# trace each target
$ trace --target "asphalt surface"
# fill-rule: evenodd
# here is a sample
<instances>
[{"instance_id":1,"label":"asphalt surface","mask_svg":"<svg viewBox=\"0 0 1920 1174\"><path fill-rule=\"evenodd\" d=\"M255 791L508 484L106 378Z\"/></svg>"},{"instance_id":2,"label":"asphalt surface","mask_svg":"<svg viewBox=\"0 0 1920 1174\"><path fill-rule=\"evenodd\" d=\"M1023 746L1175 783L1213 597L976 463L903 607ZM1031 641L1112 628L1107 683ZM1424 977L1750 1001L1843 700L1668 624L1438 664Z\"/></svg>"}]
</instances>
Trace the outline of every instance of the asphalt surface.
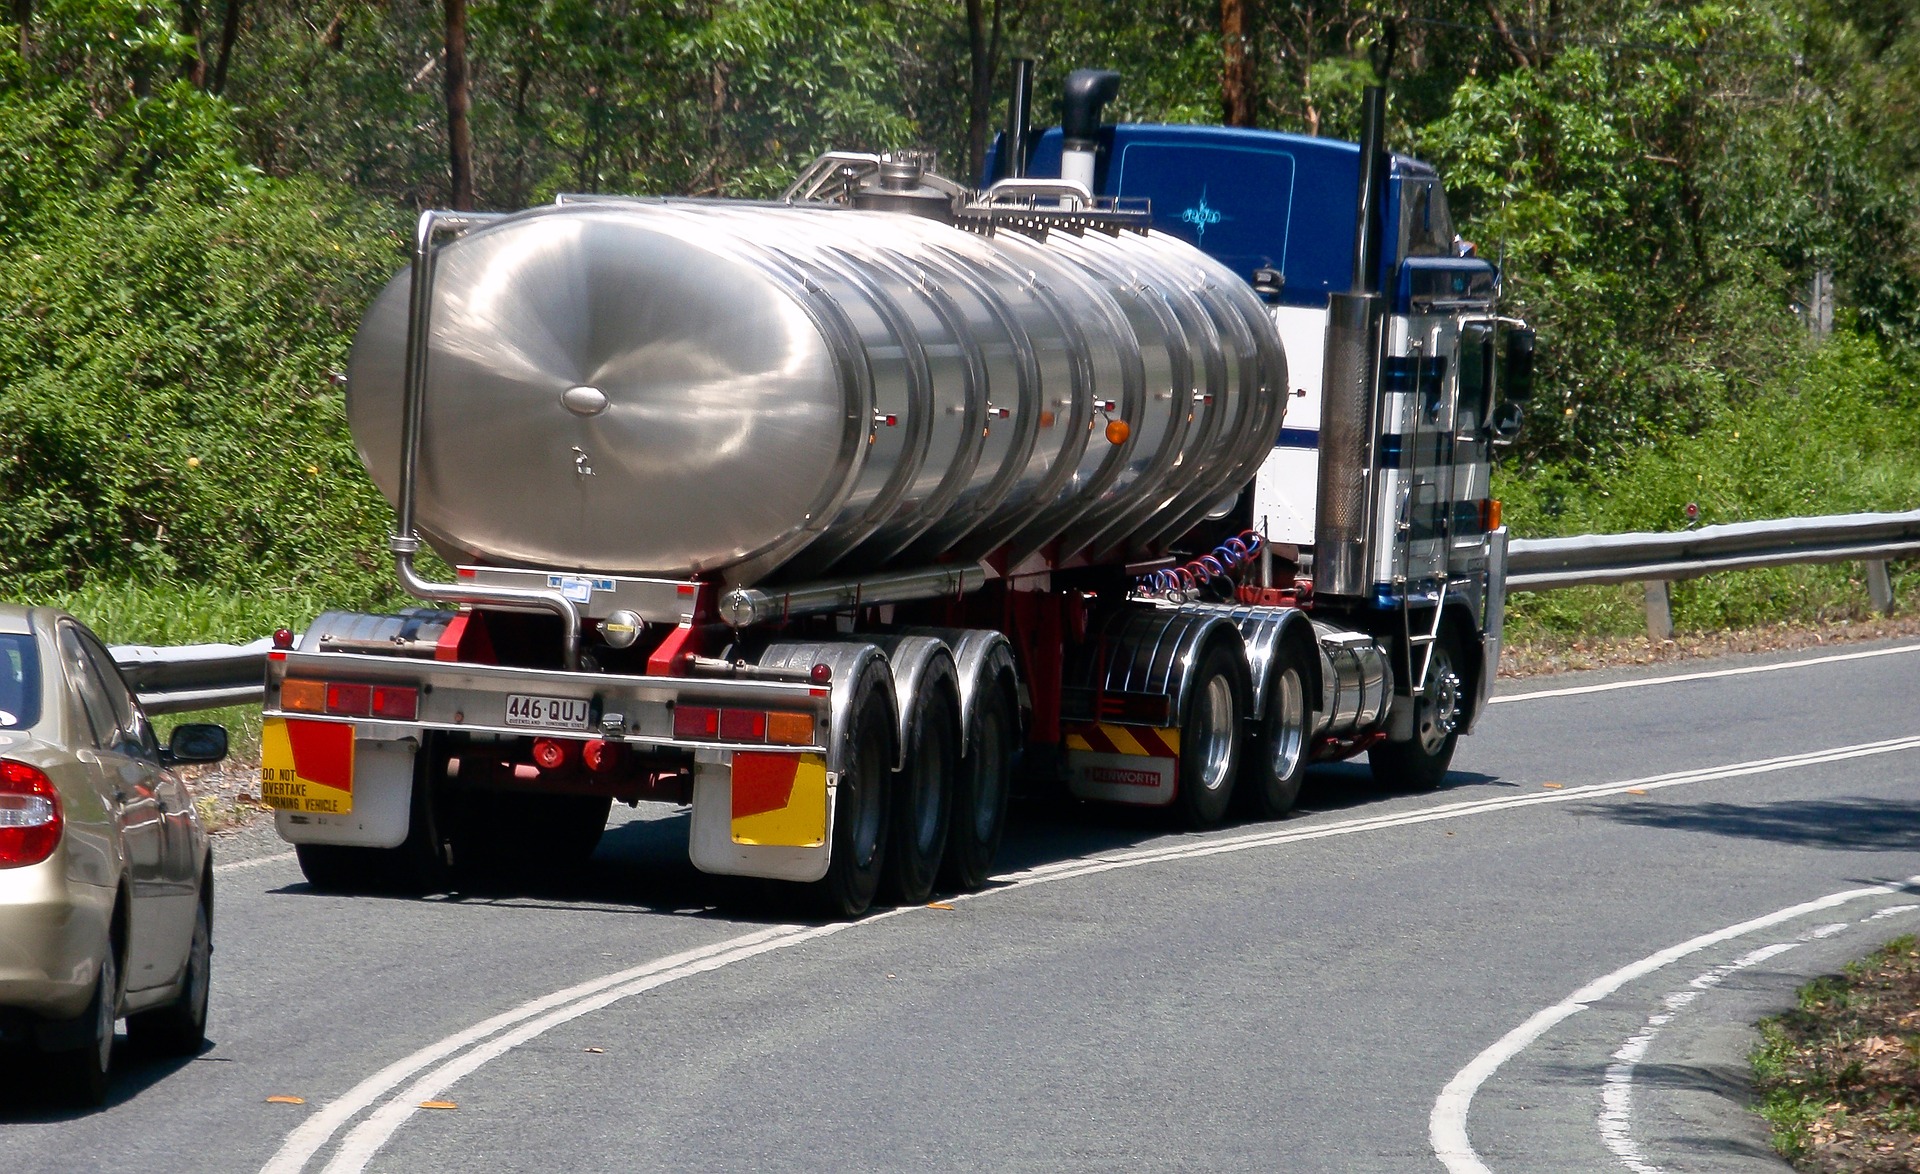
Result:
<instances>
[{"instance_id":1,"label":"asphalt surface","mask_svg":"<svg viewBox=\"0 0 1920 1174\"><path fill-rule=\"evenodd\" d=\"M1507 686L1437 793L1391 795L1349 765L1316 771L1295 818L1187 836L1137 812L1025 807L1002 855L1003 881L983 894L831 928L784 921L757 886L702 877L684 863L686 816L664 808L622 814L585 877L565 891L486 899L334 898L310 892L281 844L260 828L220 841L211 1047L192 1062L149 1062L120 1049L109 1108L77 1115L40 1100L29 1071L0 1087L0 1170L492 1170L1191 1169L1413 1171L1784 1170L1743 1101L1752 1020L1790 1002L1794 987L1899 933L1920 930L1920 895L1884 887L1920 872L1920 645L1909 642L1842 650L1893 654L1551 697L1525 694L1810 659L1806 653L1532 679Z\"/></svg>"}]
</instances>

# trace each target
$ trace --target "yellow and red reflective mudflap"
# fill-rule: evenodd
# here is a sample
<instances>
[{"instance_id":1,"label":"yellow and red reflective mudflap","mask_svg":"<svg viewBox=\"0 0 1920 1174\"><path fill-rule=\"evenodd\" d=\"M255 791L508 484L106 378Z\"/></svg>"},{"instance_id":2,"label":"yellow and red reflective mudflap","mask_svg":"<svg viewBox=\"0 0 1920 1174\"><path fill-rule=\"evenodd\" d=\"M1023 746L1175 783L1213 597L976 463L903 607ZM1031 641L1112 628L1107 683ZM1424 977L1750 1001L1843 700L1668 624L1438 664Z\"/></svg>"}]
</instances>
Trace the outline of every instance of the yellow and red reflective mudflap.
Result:
<instances>
[{"instance_id":1,"label":"yellow and red reflective mudflap","mask_svg":"<svg viewBox=\"0 0 1920 1174\"><path fill-rule=\"evenodd\" d=\"M1152 728L1099 723L1071 725L1064 731L1069 770L1069 789L1076 797L1138 805L1159 806L1171 803L1176 793L1181 732L1176 728Z\"/></svg>"},{"instance_id":2,"label":"yellow and red reflective mudflap","mask_svg":"<svg viewBox=\"0 0 1920 1174\"><path fill-rule=\"evenodd\" d=\"M734 843L768 846L815 847L825 845L827 830L827 772L825 758L816 754L787 754L737 751L733 754L731 792L731 830Z\"/></svg>"},{"instance_id":3,"label":"yellow and red reflective mudflap","mask_svg":"<svg viewBox=\"0 0 1920 1174\"><path fill-rule=\"evenodd\" d=\"M344 723L268 717L263 720L260 796L263 802L279 811L332 815L352 812L355 727Z\"/></svg>"}]
</instances>

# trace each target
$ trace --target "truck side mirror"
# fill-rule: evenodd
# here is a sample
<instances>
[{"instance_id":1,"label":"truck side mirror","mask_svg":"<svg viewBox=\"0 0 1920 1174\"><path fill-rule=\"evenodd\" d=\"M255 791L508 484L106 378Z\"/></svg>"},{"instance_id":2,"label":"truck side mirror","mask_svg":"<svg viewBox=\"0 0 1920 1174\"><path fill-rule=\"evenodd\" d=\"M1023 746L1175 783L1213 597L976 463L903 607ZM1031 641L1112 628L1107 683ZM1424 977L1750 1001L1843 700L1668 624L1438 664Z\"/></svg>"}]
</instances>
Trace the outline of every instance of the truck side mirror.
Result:
<instances>
[{"instance_id":1,"label":"truck side mirror","mask_svg":"<svg viewBox=\"0 0 1920 1174\"><path fill-rule=\"evenodd\" d=\"M1512 400L1505 400L1495 409L1490 424L1493 444L1500 446L1511 445L1520 436L1523 426L1523 411L1520 404Z\"/></svg>"},{"instance_id":2,"label":"truck side mirror","mask_svg":"<svg viewBox=\"0 0 1920 1174\"><path fill-rule=\"evenodd\" d=\"M1517 328L1508 332L1505 364L1504 393L1506 398L1513 400L1524 400L1531 397L1533 390L1534 372L1535 332L1529 329Z\"/></svg>"}]
</instances>

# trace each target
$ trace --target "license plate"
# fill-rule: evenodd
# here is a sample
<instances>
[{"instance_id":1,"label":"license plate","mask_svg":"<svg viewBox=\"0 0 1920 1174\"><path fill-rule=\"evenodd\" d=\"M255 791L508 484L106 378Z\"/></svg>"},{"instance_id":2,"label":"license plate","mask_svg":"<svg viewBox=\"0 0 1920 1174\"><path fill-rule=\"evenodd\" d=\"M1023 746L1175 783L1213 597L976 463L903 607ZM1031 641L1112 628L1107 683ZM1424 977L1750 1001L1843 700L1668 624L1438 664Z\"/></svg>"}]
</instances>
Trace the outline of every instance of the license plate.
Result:
<instances>
[{"instance_id":1,"label":"license plate","mask_svg":"<svg viewBox=\"0 0 1920 1174\"><path fill-rule=\"evenodd\" d=\"M590 703L583 700L537 695L509 694L506 699L505 722L506 726L584 730L589 727Z\"/></svg>"}]
</instances>

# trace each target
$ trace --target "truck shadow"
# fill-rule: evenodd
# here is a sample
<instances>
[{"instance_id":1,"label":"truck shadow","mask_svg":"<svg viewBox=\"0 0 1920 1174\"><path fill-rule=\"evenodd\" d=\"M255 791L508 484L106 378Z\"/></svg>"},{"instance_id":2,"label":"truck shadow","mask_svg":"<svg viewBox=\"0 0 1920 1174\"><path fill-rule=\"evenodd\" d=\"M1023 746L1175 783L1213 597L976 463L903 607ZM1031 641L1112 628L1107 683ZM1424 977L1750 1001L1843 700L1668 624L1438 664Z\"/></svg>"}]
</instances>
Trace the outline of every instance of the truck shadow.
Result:
<instances>
[{"instance_id":1,"label":"truck shadow","mask_svg":"<svg viewBox=\"0 0 1920 1174\"><path fill-rule=\"evenodd\" d=\"M1913 851L1920 848L1920 801L1854 798L1788 800L1769 804L1744 804L1721 802L1683 804L1643 802L1629 806L1596 806L1594 813L1623 824L1648 828L1697 832L1785 844L1853 851Z\"/></svg>"},{"instance_id":2,"label":"truck shadow","mask_svg":"<svg viewBox=\"0 0 1920 1174\"><path fill-rule=\"evenodd\" d=\"M33 1055L22 1050L0 1053L0 1124L48 1124L75 1121L101 1114L134 1100L191 1064L202 1061L221 1062L205 1054L215 1046L210 1042L202 1047L201 1055L190 1057L153 1055L129 1044L123 1033L116 1041L110 1068L107 1100L99 1107L78 1107L67 1099L59 1086L48 1081L46 1072Z\"/></svg>"},{"instance_id":3,"label":"truck shadow","mask_svg":"<svg viewBox=\"0 0 1920 1174\"><path fill-rule=\"evenodd\" d=\"M693 868L688 859L689 811L655 806L632 812L618 807L590 862L571 873L504 878L492 883L469 883L424 898L451 904L565 908L570 910L714 917L747 924L821 921L802 887L746 878L708 875ZM1295 813L1281 821L1232 820L1221 828L1195 833L1182 828L1171 810L1082 802L1058 793L1018 794L1010 804L1007 830L995 863L995 872L1002 874L1159 843L1191 842L1208 836L1277 827L1301 818L1359 810L1406 794L1375 783L1364 764L1341 763L1315 767L1308 773ZM1438 793L1502 780L1471 772L1453 772ZM284 896L321 896L320 891L301 882L278 890Z\"/></svg>"}]
</instances>

